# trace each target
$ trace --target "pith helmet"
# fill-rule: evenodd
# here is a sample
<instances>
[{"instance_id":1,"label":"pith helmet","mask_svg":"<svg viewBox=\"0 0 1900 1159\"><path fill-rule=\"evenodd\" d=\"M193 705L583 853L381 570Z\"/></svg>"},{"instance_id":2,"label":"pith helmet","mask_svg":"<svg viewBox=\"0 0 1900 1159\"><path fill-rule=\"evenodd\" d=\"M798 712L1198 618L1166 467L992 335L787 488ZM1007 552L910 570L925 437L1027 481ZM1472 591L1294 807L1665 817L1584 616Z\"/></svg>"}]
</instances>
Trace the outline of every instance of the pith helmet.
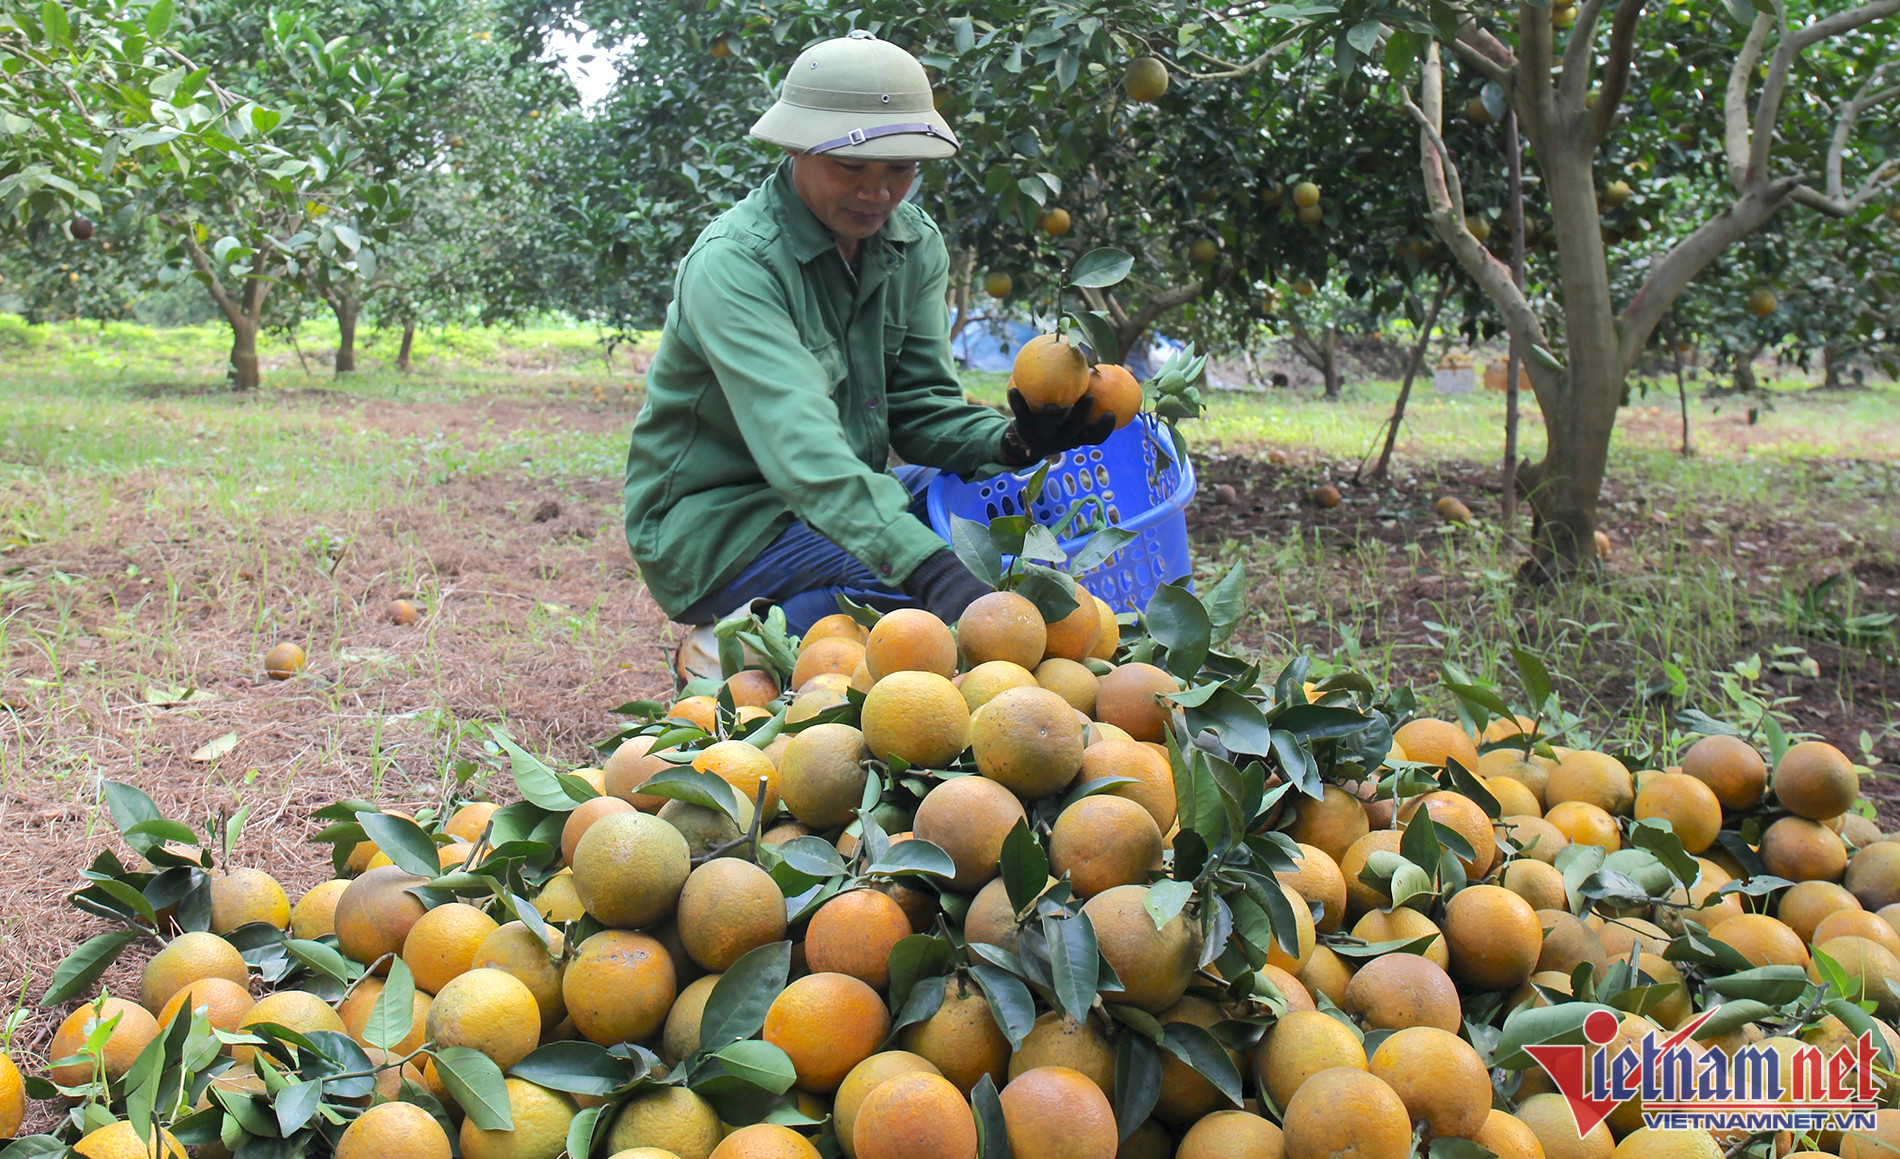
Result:
<instances>
[{"instance_id":1,"label":"pith helmet","mask_svg":"<svg viewBox=\"0 0 1900 1159\"><path fill-rule=\"evenodd\" d=\"M779 99L751 128L752 136L797 152L866 161L915 161L947 158L959 151L959 141L934 106L930 84L920 63L902 48L859 30L846 36L821 42L801 52L784 82Z\"/></svg>"}]
</instances>

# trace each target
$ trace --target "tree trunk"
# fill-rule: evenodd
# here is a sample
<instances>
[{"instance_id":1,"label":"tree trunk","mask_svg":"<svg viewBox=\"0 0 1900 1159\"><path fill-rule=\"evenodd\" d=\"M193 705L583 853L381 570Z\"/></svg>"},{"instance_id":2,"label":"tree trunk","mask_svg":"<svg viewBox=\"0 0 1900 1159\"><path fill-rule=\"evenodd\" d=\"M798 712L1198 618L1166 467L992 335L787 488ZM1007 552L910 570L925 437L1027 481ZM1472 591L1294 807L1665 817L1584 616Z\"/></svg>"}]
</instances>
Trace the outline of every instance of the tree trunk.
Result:
<instances>
[{"instance_id":1,"label":"tree trunk","mask_svg":"<svg viewBox=\"0 0 1900 1159\"><path fill-rule=\"evenodd\" d=\"M233 336L227 375L227 381L232 390L241 392L256 390L261 382L256 344L257 323L252 319L239 320L231 319Z\"/></svg>"},{"instance_id":2,"label":"tree trunk","mask_svg":"<svg viewBox=\"0 0 1900 1159\"><path fill-rule=\"evenodd\" d=\"M339 376L356 371L355 347L356 327L361 307L361 299L342 293L336 293L328 296L339 327L339 340L334 363L335 374Z\"/></svg>"},{"instance_id":3,"label":"tree trunk","mask_svg":"<svg viewBox=\"0 0 1900 1159\"><path fill-rule=\"evenodd\" d=\"M1838 348L1833 343L1823 347L1821 354L1823 373L1822 389L1841 390L1847 386L1840 371L1844 361Z\"/></svg>"},{"instance_id":4,"label":"tree trunk","mask_svg":"<svg viewBox=\"0 0 1900 1159\"><path fill-rule=\"evenodd\" d=\"M1337 355L1338 329L1334 326L1327 326L1319 343L1320 349L1320 369L1323 377L1324 387L1323 399L1329 401L1336 401L1340 398L1342 381Z\"/></svg>"},{"instance_id":5,"label":"tree trunk","mask_svg":"<svg viewBox=\"0 0 1900 1159\"><path fill-rule=\"evenodd\" d=\"M1732 356L1732 386L1737 393L1750 393L1758 390L1758 381L1754 371L1754 362L1760 351L1759 346L1746 352L1736 354Z\"/></svg>"},{"instance_id":6,"label":"tree trunk","mask_svg":"<svg viewBox=\"0 0 1900 1159\"><path fill-rule=\"evenodd\" d=\"M397 369L405 373L411 369L412 350L416 327L415 322L411 321L404 324L396 362Z\"/></svg>"}]
</instances>

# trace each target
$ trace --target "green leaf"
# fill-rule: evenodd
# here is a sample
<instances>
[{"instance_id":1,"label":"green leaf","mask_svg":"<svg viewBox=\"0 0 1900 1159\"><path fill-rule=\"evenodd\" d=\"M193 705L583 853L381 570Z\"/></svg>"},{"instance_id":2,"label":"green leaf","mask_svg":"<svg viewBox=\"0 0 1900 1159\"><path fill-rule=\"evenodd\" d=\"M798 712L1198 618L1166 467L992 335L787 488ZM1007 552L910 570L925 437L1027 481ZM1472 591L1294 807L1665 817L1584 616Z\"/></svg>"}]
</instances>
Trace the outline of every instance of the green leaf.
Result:
<instances>
[{"instance_id":1,"label":"green leaf","mask_svg":"<svg viewBox=\"0 0 1900 1159\"><path fill-rule=\"evenodd\" d=\"M1030 832L1025 820L1018 820L1004 840L1000 861L1006 892L1013 910L1018 913L1026 912L1047 887L1049 865L1046 853Z\"/></svg>"},{"instance_id":2,"label":"green leaf","mask_svg":"<svg viewBox=\"0 0 1900 1159\"><path fill-rule=\"evenodd\" d=\"M1700 866L1696 859L1685 851L1680 840L1667 825L1655 819L1643 819L1631 826L1632 844L1637 848L1649 852L1668 870L1679 886L1686 890L1695 882L1701 871Z\"/></svg>"},{"instance_id":3,"label":"green leaf","mask_svg":"<svg viewBox=\"0 0 1900 1159\"><path fill-rule=\"evenodd\" d=\"M51 0L45 0L41 9L41 23L48 41L58 45L69 45L71 41L71 32L68 18L63 7Z\"/></svg>"},{"instance_id":4,"label":"green leaf","mask_svg":"<svg viewBox=\"0 0 1900 1159\"><path fill-rule=\"evenodd\" d=\"M547 1088L592 1096L608 1096L629 1079L627 1064L596 1043L576 1040L551 1042L536 1049L507 1072L510 1076L525 1079Z\"/></svg>"},{"instance_id":5,"label":"green leaf","mask_svg":"<svg viewBox=\"0 0 1900 1159\"><path fill-rule=\"evenodd\" d=\"M1212 625L1206 609L1184 585L1166 584L1154 593L1143 612L1143 622L1150 637L1168 649L1161 666L1185 683L1191 682L1204 664L1212 639Z\"/></svg>"},{"instance_id":6,"label":"green leaf","mask_svg":"<svg viewBox=\"0 0 1900 1159\"><path fill-rule=\"evenodd\" d=\"M431 880L441 874L441 868L437 847L427 833L413 821L387 813L367 811L356 816L370 840L398 866L408 872Z\"/></svg>"},{"instance_id":7,"label":"green leaf","mask_svg":"<svg viewBox=\"0 0 1900 1159\"><path fill-rule=\"evenodd\" d=\"M1072 614L1079 605L1074 579L1063 573L1038 564L1025 565L1023 576L1014 591L1034 603L1046 623L1054 623Z\"/></svg>"},{"instance_id":8,"label":"green leaf","mask_svg":"<svg viewBox=\"0 0 1900 1159\"><path fill-rule=\"evenodd\" d=\"M596 1106L582 1109L570 1123L566 1139L566 1153L570 1156L586 1157L591 1155L602 1115L611 1108L602 1106Z\"/></svg>"},{"instance_id":9,"label":"green leaf","mask_svg":"<svg viewBox=\"0 0 1900 1159\"><path fill-rule=\"evenodd\" d=\"M1757 968L1704 980L1707 987L1725 998L1754 1000L1773 1006L1780 1006L1799 998L1811 984L1804 970L1796 965L1777 965Z\"/></svg>"},{"instance_id":10,"label":"green leaf","mask_svg":"<svg viewBox=\"0 0 1900 1159\"><path fill-rule=\"evenodd\" d=\"M1006 1123L993 1077L986 1071L971 1090L971 1102L978 1135L978 1159L1013 1159L1007 1136Z\"/></svg>"},{"instance_id":11,"label":"green leaf","mask_svg":"<svg viewBox=\"0 0 1900 1159\"><path fill-rule=\"evenodd\" d=\"M782 1049L770 1043L748 1039L730 1043L714 1054L729 1074L781 1095L793 1085L797 1077L792 1062Z\"/></svg>"},{"instance_id":12,"label":"green leaf","mask_svg":"<svg viewBox=\"0 0 1900 1159\"><path fill-rule=\"evenodd\" d=\"M1452 1136L1433 1137L1428 1146L1427 1151L1428 1159L1496 1159L1496 1153L1480 1144L1468 1139Z\"/></svg>"},{"instance_id":13,"label":"green leaf","mask_svg":"<svg viewBox=\"0 0 1900 1159\"><path fill-rule=\"evenodd\" d=\"M490 732L496 743L509 754L513 779L522 797L540 807L559 812L566 812L595 795L587 784L577 778L563 778L540 760L519 747L500 726L490 726Z\"/></svg>"},{"instance_id":14,"label":"green leaf","mask_svg":"<svg viewBox=\"0 0 1900 1159\"><path fill-rule=\"evenodd\" d=\"M899 940L891 950L888 960L890 975L889 999L894 1010L904 1006L917 983L925 978L945 975L954 968L958 956L949 942L939 937L926 934L911 934Z\"/></svg>"},{"instance_id":15,"label":"green leaf","mask_svg":"<svg viewBox=\"0 0 1900 1159\"><path fill-rule=\"evenodd\" d=\"M1554 682L1542 660L1534 653L1521 647L1512 647L1512 655L1523 685L1531 701L1532 709L1540 711L1548 704L1554 688Z\"/></svg>"},{"instance_id":16,"label":"green leaf","mask_svg":"<svg viewBox=\"0 0 1900 1159\"><path fill-rule=\"evenodd\" d=\"M1083 288L1106 288L1117 284L1126 278L1131 271L1135 259L1124 250L1108 247L1092 249L1080 258L1071 272L1069 281L1071 285Z\"/></svg>"},{"instance_id":17,"label":"green leaf","mask_svg":"<svg viewBox=\"0 0 1900 1159\"><path fill-rule=\"evenodd\" d=\"M148 38L154 42L162 42L174 19L175 13L174 0L157 0L144 16L144 25Z\"/></svg>"},{"instance_id":18,"label":"green leaf","mask_svg":"<svg viewBox=\"0 0 1900 1159\"><path fill-rule=\"evenodd\" d=\"M1047 947L1054 992L1061 1009L1071 1018L1079 1022L1086 1018L1095 999L1099 981L1100 952L1090 919L1085 913L1071 917L1049 916L1043 919L1042 928Z\"/></svg>"},{"instance_id":19,"label":"green leaf","mask_svg":"<svg viewBox=\"0 0 1900 1159\"><path fill-rule=\"evenodd\" d=\"M947 879L955 876L956 870L954 862L948 853L928 841L914 838L889 845L884 854L863 871L868 875L918 874L934 876Z\"/></svg>"},{"instance_id":20,"label":"green leaf","mask_svg":"<svg viewBox=\"0 0 1900 1159\"><path fill-rule=\"evenodd\" d=\"M1620 1013L1606 1005L1583 1002L1569 1002L1559 1005L1539 1008L1521 1007L1507 1018L1494 1054L1493 1066L1519 1070L1535 1065L1535 1060L1521 1049L1525 1046L1543 1044L1570 1045L1583 1043L1583 1022L1593 1011L1604 1010L1615 1016Z\"/></svg>"},{"instance_id":21,"label":"green leaf","mask_svg":"<svg viewBox=\"0 0 1900 1159\"><path fill-rule=\"evenodd\" d=\"M761 1030L772 1000L784 989L790 971L791 941L780 941L751 950L723 973L709 996L701 1017L699 1046L702 1051L715 1052L732 1042L750 1038Z\"/></svg>"},{"instance_id":22,"label":"green leaf","mask_svg":"<svg viewBox=\"0 0 1900 1159\"><path fill-rule=\"evenodd\" d=\"M988 1001L996 1021L1010 1043L1012 1050L1018 1049L1033 1026L1036 1015L1034 999L1022 980L998 967L987 963L979 963L971 967L971 974Z\"/></svg>"},{"instance_id":23,"label":"green leaf","mask_svg":"<svg viewBox=\"0 0 1900 1159\"><path fill-rule=\"evenodd\" d=\"M1066 317L1080 331L1093 354L1093 361L1097 363L1119 363L1121 355L1120 347L1112 323L1104 313L1097 311L1081 311L1066 313Z\"/></svg>"},{"instance_id":24,"label":"green leaf","mask_svg":"<svg viewBox=\"0 0 1900 1159\"><path fill-rule=\"evenodd\" d=\"M436 1050L434 1056L439 1074L445 1086L477 1128L485 1130L513 1130L511 1106L502 1072L496 1064L484 1054L467 1047L453 1046Z\"/></svg>"},{"instance_id":25,"label":"green leaf","mask_svg":"<svg viewBox=\"0 0 1900 1159\"><path fill-rule=\"evenodd\" d=\"M1162 1059L1160 1051L1153 1039L1141 1034L1124 1031L1118 1036L1114 1104L1120 1138L1122 1142L1152 1114L1161 1086Z\"/></svg>"},{"instance_id":26,"label":"green leaf","mask_svg":"<svg viewBox=\"0 0 1900 1159\"><path fill-rule=\"evenodd\" d=\"M279 1129L286 1139L306 1125L315 1114L322 1095L323 1084L319 1082L306 1082L301 1081L288 1084L274 1093L272 1102Z\"/></svg>"},{"instance_id":27,"label":"green leaf","mask_svg":"<svg viewBox=\"0 0 1900 1159\"><path fill-rule=\"evenodd\" d=\"M399 955L391 960L383 988L373 1004L364 1026L363 1037L367 1044L388 1051L393 1051L413 1030L415 989L411 971Z\"/></svg>"},{"instance_id":28,"label":"green leaf","mask_svg":"<svg viewBox=\"0 0 1900 1159\"><path fill-rule=\"evenodd\" d=\"M996 588L1004 577L1001 553L993 542L987 525L958 516L952 516L951 546L956 555L969 571L987 586Z\"/></svg>"},{"instance_id":29,"label":"green leaf","mask_svg":"<svg viewBox=\"0 0 1900 1159\"><path fill-rule=\"evenodd\" d=\"M1210 623L1210 645L1217 648L1223 646L1231 637L1245 611L1246 586L1243 565L1237 563L1210 589L1202 602Z\"/></svg>"},{"instance_id":30,"label":"green leaf","mask_svg":"<svg viewBox=\"0 0 1900 1159\"><path fill-rule=\"evenodd\" d=\"M1226 1048L1205 1028L1186 1022L1165 1023L1162 1046L1213 1084L1235 1105L1241 1104L1241 1076Z\"/></svg>"},{"instance_id":31,"label":"green leaf","mask_svg":"<svg viewBox=\"0 0 1900 1159\"><path fill-rule=\"evenodd\" d=\"M40 1002L42 1006L59 1005L87 990L115 961L124 948L141 935L140 930L122 929L96 935L83 943L59 963Z\"/></svg>"},{"instance_id":32,"label":"green leaf","mask_svg":"<svg viewBox=\"0 0 1900 1159\"><path fill-rule=\"evenodd\" d=\"M682 766L659 771L640 786L641 794L670 798L722 812L737 824L740 813L736 795L729 783L716 775Z\"/></svg>"},{"instance_id":33,"label":"green leaf","mask_svg":"<svg viewBox=\"0 0 1900 1159\"><path fill-rule=\"evenodd\" d=\"M1195 887L1193 881L1163 880L1152 884L1146 892L1143 906L1158 931L1181 912L1194 893Z\"/></svg>"},{"instance_id":34,"label":"green leaf","mask_svg":"<svg viewBox=\"0 0 1900 1159\"><path fill-rule=\"evenodd\" d=\"M139 823L163 820L163 815L148 795L134 786L109 780L101 782L101 788L115 825L122 835Z\"/></svg>"}]
</instances>

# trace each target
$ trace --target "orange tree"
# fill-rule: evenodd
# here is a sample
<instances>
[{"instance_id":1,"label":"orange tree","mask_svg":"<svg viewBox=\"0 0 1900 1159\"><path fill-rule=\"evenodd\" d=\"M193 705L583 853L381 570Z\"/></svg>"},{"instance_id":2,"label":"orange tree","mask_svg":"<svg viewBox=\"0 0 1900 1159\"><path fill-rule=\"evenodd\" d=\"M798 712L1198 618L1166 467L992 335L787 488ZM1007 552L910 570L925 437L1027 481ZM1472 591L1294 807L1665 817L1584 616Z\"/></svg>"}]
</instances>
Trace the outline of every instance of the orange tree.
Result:
<instances>
[{"instance_id":1,"label":"orange tree","mask_svg":"<svg viewBox=\"0 0 1900 1159\"><path fill-rule=\"evenodd\" d=\"M1593 559L1597 501L1627 376L1680 294L1729 248L1797 206L1842 219L1866 214L1900 179L1892 104L1900 95L1891 60L1900 0L1837 7L1805 4L1653 5L1643 0L1590 0L1560 7L1526 2L1500 14L1449 4L1352 0L1345 4L1292 4L1275 11L1298 14L1295 30L1309 48L1328 48L1344 72L1373 59L1395 83L1391 98L1415 122L1432 227L1499 312L1526 360L1549 437L1546 457L1518 472L1534 513L1531 576L1559 576ZM1508 270L1467 228L1469 160L1446 139L1448 55L1458 83L1489 83L1516 114L1549 216L1549 295L1541 301L1516 287ZM1695 168L1727 187L1721 201L1642 256L1642 271L1628 295L1615 294L1608 245L1643 237L1646 223L1619 204L1631 172L1609 168L1617 162Z\"/></svg>"},{"instance_id":2,"label":"orange tree","mask_svg":"<svg viewBox=\"0 0 1900 1159\"><path fill-rule=\"evenodd\" d=\"M773 153L745 135L797 52L807 43L861 26L908 48L933 71L941 106L965 144L956 160L926 167L920 198L945 231L954 258L949 307L981 307L986 273L1009 274L1009 305L1047 314L1062 272L1087 250L1111 245L1137 257L1132 276L1112 290L1087 292L1123 350L1133 348L1163 316L1195 340L1237 337L1266 317L1268 292L1301 278L1331 284L1389 315L1420 272L1443 258L1424 243L1426 204L1413 175L1387 163L1394 149L1410 147L1411 131L1399 111L1372 99L1363 81L1337 76L1330 62L1275 53L1260 20L1214 21L1192 3L994 3L957 13L880 0L848 11L802 1L629 4L621 0L531 0L516 12L531 36L574 23L616 48L621 82L600 115L575 127L572 145L544 153L547 187L561 191L561 249L600 255L602 276L584 282L571 307L629 326L652 326L663 315L675 266L704 223L758 182ZM1123 81L1131 60L1165 57L1166 91L1131 93ZM1272 64L1241 73L1202 59L1264 53ZM1321 187L1320 201L1302 222L1292 191L1305 180Z\"/></svg>"}]
</instances>

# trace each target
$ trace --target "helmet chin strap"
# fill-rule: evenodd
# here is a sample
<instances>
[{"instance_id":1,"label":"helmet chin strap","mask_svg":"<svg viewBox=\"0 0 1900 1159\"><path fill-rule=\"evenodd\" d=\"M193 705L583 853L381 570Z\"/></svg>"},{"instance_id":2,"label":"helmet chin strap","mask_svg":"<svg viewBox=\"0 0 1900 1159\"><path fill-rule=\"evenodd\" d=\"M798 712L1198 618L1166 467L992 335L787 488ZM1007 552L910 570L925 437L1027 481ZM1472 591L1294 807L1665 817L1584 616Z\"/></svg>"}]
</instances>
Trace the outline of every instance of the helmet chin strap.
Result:
<instances>
[{"instance_id":1,"label":"helmet chin strap","mask_svg":"<svg viewBox=\"0 0 1900 1159\"><path fill-rule=\"evenodd\" d=\"M928 122L915 122L884 125L865 129L853 129L848 134L817 144L805 150L807 154L814 155L845 147L861 145L871 140L895 135L918 134L946 141L954 146L958 143Z\"/></svg>"}]
</instances>

